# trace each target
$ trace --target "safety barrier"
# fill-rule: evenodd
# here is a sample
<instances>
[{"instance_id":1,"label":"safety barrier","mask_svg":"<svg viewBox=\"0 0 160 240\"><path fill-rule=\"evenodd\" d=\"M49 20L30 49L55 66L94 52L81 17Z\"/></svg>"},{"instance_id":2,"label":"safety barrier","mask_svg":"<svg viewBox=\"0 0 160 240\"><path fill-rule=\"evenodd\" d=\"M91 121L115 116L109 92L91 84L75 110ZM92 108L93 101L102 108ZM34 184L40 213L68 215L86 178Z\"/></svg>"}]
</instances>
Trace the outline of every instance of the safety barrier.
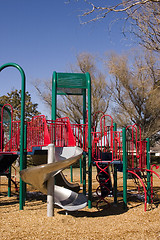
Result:
<instances>
[{"instance_id":1,"label":"safety barrier","mask_svg":"<svg viewBox=\"0 0 160 240\"><path fill-rule=\"evenodd\" d=\"M135 124L131 126L129 126L126 128L127 132L127 138L126 142L127 150L127 156L128 168L133 168L131 169L138 168L146 168L147 164L147 151L146 149L147 141L144 140L143 142L141 139L141 127Z\"/></svg>"},{"instance_id":2,"label":"safety barrier","mask_svg":"<svg viewBox=\"0 0 160 240\"><path fill-rule=\"evenodd\" d=\"M10 139L4 137L4 139L0 141L3 141L3 146L1 150L2 151L8 152L12 152L16 151L16 152L20 150L20 121L16 121L12 122L11 132Z\"/></svg>"},{"instance_id":3,"label":"safety barrier","mask_svg":"<svg viewBox=\"0 0 160 240\"><path fill-rule=\"evenodd\" d=\"M74 136L73 133L69 119L70 118L61 118L57 119L54 121L50 120L46 120L45 116L44 115L40 115L38 116L34 116L31 121L26 123L27 128L26 129L26 140L27 138L26 144L27 142L26 148L27 152L32 152L32 148L35 147L40 146L38 147L46 146L50 143L54 143L56 147L61 147L68 146L68 147L77 145L76 144L76 142L77 136ZM3 148L0 149L0 151L10 152L19 151L20 147L20 121L12 121L11 128L11 132L10 139L6 140L6 144L5 141L3 141L6 139L1 136L1 142L3 142Z\"/></svg>"}]
</instances>

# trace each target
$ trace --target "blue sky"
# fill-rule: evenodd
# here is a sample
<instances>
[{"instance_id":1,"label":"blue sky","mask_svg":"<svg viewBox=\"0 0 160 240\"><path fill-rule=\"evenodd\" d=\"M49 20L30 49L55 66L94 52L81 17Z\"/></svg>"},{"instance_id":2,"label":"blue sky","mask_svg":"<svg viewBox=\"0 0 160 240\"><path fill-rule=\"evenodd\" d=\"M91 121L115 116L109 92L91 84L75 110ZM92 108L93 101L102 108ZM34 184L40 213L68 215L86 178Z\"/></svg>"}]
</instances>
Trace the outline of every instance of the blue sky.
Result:
<instances>
[{"instance_id":1,"label":"blue sky","mask_svg":"<svg viewBox=\"0 0 160 240\"><path fill-rule=\"evenodd\" d=\"M102 56L105 52L113 50L120 53L125 50L131 47L133 43L125 39L121 32L121 23L117 23L113 25L110 33L109 29L110 23L115 19L115 15L110 15L110 17L101 22L81 25L78 16L86 6L83 0L78 1L71 1L70 4L65 4L65 0L0 0L0 66L6 63L11 62L19 64L25 72L26 76L26 88L31 94L33 102L38 102L40 111L45 115L45 108L38 97L32 84L36 79L47 80L51 78L53 71L62 72L69 71L69 65L74 63L76 60L76 54L85 51ZM5 94L13 89L21 89L21 80L19 72L13 68L6 68L0 74L0 80L1 84L0 91L0 96Z\"/></svg>"}]
</instances>

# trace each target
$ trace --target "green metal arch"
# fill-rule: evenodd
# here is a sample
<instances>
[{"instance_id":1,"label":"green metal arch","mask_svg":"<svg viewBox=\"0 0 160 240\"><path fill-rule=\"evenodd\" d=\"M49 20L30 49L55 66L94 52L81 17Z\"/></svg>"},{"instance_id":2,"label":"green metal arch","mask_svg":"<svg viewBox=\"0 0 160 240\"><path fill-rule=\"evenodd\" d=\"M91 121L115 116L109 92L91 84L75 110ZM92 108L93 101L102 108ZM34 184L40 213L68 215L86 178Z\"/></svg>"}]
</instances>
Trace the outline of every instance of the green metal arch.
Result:
<instances>
[{"instance_id":1,"label":"green metal arch","mask_svg":"<svg viewBox=\"0 0 160 240\"><path fill-rule=\"evenodd\" d=\"M26 82L25 74L23 70L18 64L14 63L7 63L1 66L0 67L0 72L4 69L10 67L12 67L17 68L21 75L21 121L20 138L20 172L25 166L25 162L24 145L24 128L25 110L25 80ZM20 179L20 192L19 209L22 210L23 210L24 202L25 188L24 181L23 183L21 177Z\"/></svg>"}]
</instances>

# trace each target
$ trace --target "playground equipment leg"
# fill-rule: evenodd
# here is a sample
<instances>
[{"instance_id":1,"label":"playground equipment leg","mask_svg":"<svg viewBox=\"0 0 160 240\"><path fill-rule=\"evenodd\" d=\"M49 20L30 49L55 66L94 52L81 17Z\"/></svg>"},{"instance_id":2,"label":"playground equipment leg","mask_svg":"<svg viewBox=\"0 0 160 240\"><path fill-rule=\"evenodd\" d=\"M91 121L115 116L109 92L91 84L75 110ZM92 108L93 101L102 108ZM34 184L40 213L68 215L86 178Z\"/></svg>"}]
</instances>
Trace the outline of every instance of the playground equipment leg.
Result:
<instances>
[{"instance_id":1,"label":"playground equipment leg","mask_svg":"<svg viewBox=\"0 0 160 240\"><path fill-rule=\"evenodd\" d=\"M118 166L114 165L114 177L113 175L114 179L114 203L117 204L117 167Z\"/></svg>"},{"instance_id":2,"label":"playground equipment leg","mask_svg":"<svg viewBox=\"0 0 160 240\"><path fill-rule=\"evenodd\" d=\"M8 197L11 197L11 167L9 167L8 181Z\"/></svg>"},{"instance_id":3,"label":"playground equipment leg","mask_svg":"<svg viewBox=\"0 0 160 240\"><path fill-rule=\"evenodd\" d=\"M151 197L150 199L151 193L151 187L150 180L151 176L149 175L151 174L148 170L147 173L147 203L150 204L151 202ZM150 170L150 145L149 138L146 139L147 143L147 169Z\"/></svg>"},{"instance_id":4,"label":"playground equipment leg","mask_svg":"<svg viewBox=\"0 0 160 240\"><path fill-rule=\"evenodd\" d=\"M24 130L24 150L23 163L23 167L24 169L27 168L27 153L26 148L27 150L27 126L25 123ZM26 194L27 186L25 182L22 184L24 184L23 191L23 206L25 206L26 196Z\"/></svg>"},{"instance_id":5,"label":"playground equipment leg","mask_svg":"<svg viewBox=\"0 0 160 240\"><path fill-rule=\"evenodd\" d=\"M80 184L82 184L82 159L79 160L80 166Z\"/></svg>"},{"instance_id":6,"label":"playground equipment leg","mask_svg":"<svg viewBox=\"0 0 160 240\"><path fill-rule=\"evenodd\" d=\"M93 163L89 162L88 169L88 208L91 209L92 207L92 164Z\"/></svg>"},{"instance_id":7,"label":"playground equipment leg","mask_svg":"<svg viewBox=\"0 0 160 240\"><path fill-rule=\"evenodd\" d=\"M86 154L84 151L82 157L83 155L83 194L86 195ZM83 124L87 123L86 122L86 89L83 89ZM86 128L83 129L84 133L83 133L84 135L84 139L86 136Z\"/></svg>"},{"instance_id":8,"label":"playground equipment leg","mask_svg":"<svg viewBox=\"0 0 160 240\"><path fill-rule=\"evenodd\" d=\"M114 189L113 193L114 195L114 203L117 204L117 165L114 164L114 171L113 175L114 181ZM117 124L115 123L113 123L113 131L117 131ZM115 150L115 141L113 146L114 148L114 152ZM115 134L113 134L113 138L115 139Z\"/></svg>"},{"instance_id":9,"label":"playground equipment leg","mask_svg":"<svg viewBox=\"0 0 160 240\"><path fill-rule=\"evenodd\" d=\"M52 177L48 180L47 187L47 216L50 217L54 216L54 177ZM48 147L48 164L51 163L53 163L55 160L55 148L54 144L49 144Z\"/></svg>"},{"instance_id":10,"label":"playground equipment leg","mask_svg":"<svg viewBox=\"0 0 160 240\"><path fill-rule=\"evenodd\" d=\"M83 153L83 194L86 195L86 155L87 154Z\"/></svg>"},{"instance_id":11,"label":"playground equipment leg","mask_svg":"<svg viewBox=\"0 0 160 240\"><path fill-rule=\"evenodd\" d=\"M70 170L71 182L73 182L73 168L74 167L70 166Z\"/></svg>"},{"instance_id":12,"label":"playground equipment leg","mask_svg":"<svg viewBox=\"0 0 160 240\"><path fill-rule=\"evenodd\" d=\"M127 209L127 163L126 148L126 128L123 128L122 132L123 144L123 197L124 209Z\"/></svg>"}]
</instances>

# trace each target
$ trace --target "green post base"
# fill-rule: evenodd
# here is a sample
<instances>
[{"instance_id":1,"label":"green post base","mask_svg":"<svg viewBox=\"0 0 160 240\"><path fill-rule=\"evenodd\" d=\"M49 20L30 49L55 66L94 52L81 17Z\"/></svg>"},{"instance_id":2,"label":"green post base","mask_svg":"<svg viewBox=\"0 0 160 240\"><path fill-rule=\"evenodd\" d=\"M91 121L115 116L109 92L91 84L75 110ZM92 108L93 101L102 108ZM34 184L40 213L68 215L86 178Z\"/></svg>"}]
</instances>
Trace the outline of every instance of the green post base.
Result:
<instances>
[{"instance_id":1,"label":"green post base","mask_svg":"<svg viewBox=\"0 0 160 240\"><path fill-rule=\"evenodd\" d=\"M88 200L88 208L91 209L92 207L92 201L90 200Z\"/></svg>"},{"instance_id":2,"label":"green post base","mask_svg":"<svg viewBox=\"0 0 160 240\"><path fill-rule=\"evenodd\" d=\"M80 184L82 184L82 159L79 160L80 166Z\"/></svg>"},{"instance_id":3,"label":"green post base","mask_svg":"<svg viewBox=\"0 0 160 240\"><path fill-rule=\"evenodd\" d=\"M8 180L8 197L11 197L11 167L9 167L9 171Z\"/></svg>"},{"instance_id":4,"label":"green post base","mask_svg":"<svg viewBox=\"0 0 160 240\"><path fill-rule=\"evenodd\" d=\"M124 209L127 209L127 160L126 145L126 130L124 127L122 131L123 145L123 197Z\"/></svg>"},{"instance_id":5,"label":"green post base","mask_svg":"<svg viewBox=\"0 0 160 240\"><path fill-rule=\"evenodd\" d=\"M117 167L118 166L114 165L114 203L117 204Z\"/></svg>"},{"instance_id":6,"label":"green post base","mask_svg":"<svg viewBox=\"0 0 160 240\"><path fill-rule=\"evenodd\" d=\"M70 166L70 172L71 178L71 182L73 182L73 168L74 167Z\"/></svg>"},{"instance_id":7,"label":"green post base","mask_svg":"<svg viewBox=\"0 0 160 240\"><path fill-rule=\"evenodd\" d=\"M84 152L83 155L83 194L86 195L86 156Z\"/></svg>"}]
</instances>

